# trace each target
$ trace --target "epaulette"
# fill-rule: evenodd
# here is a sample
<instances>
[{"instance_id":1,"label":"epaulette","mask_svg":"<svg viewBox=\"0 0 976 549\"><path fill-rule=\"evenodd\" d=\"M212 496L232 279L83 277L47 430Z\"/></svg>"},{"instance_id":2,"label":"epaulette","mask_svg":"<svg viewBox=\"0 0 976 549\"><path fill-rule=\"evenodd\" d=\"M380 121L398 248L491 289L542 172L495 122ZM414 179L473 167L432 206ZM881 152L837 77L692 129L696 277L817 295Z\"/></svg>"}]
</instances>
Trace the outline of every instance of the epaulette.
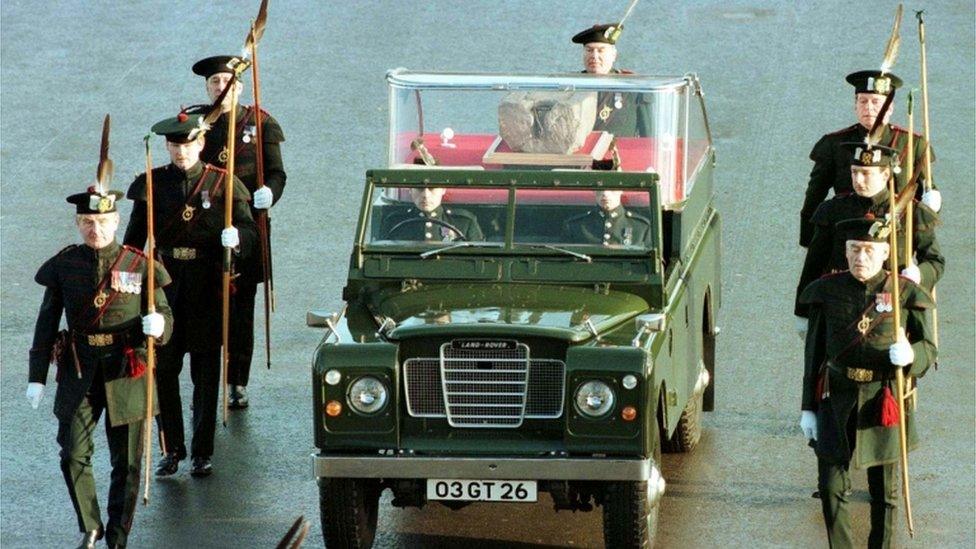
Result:
<instances>
[{"instance_id":1,"label":"epaulette","mask_svg":"<svg viewBox=\"0 0 976 549\"><path fill-rule=\"evenodd\" d=\"M823 280L832 278L840 276L847 273L849 271L836 271L838 272L833 272L827 273L819 277L818 280Z\"/></svg>"},{"instance_id":2,"label":"epaulette","mask_svg":"<svg viewBox=\"0 0 976 549\"><path fill-rule=\"evenodd\" d=\"M838 135L843 133L848 132L856 128L860 124L853 124L853 125L846 127L836 131L825 134L825 136L831 136Z\"/></svg>"},{"instance_id":3,"label":"epaulette","mask_svg":"<svg viewBox=\"0 0 976 549\"><path fill-rule=\"evenodd\" d=\"M589 210L585 212L571 217L565 220L565 223L568 223L572 221L580 220L589 216L593 213L593 210Z\"/></svg>"},{"instance_id":4,"label":"epaulette","mask_svg":"<svg viewBox=\"0 0 976 549\"><path fill-rule=\"evenodd\" d=\"M55 257L63 254L80 246L79 244L72 244L63 248L55 254Z\"/></svg>"},{"instance_id":5,"label":"epaulette","mask_svg":"<svg viewBox=\"0 0 976 549\"><path fill-rule=\"evenodd\" d=\"M204 170L207 171L213 171L222 174L226 174L227 172L225 168L221 168L217 166L208 163L204 163Z\"/></svg>"},{"instance_id":6,"label":"epaulette","mask_svg":"<svg viewBox=\"0 0 976 549\"><path fill-rule=\"evenodd\" d=\"M906 128L893 124L889 124L893 132L900 133L908 133L908 130ZM925 137L921 133L913 132L913 135L917 138Z\"/></svg>"},{"instance_id":7,"label":"epaulette","mask_svg":"<svg viewBox=\"0 0 976 549\"><path fill-rule=\"evenodd\" d=\"M629 211L625 212L625 216L636 221L639 221L648 225L650 225L650 220L642 216Z\"/></svg>"}]
</instances>

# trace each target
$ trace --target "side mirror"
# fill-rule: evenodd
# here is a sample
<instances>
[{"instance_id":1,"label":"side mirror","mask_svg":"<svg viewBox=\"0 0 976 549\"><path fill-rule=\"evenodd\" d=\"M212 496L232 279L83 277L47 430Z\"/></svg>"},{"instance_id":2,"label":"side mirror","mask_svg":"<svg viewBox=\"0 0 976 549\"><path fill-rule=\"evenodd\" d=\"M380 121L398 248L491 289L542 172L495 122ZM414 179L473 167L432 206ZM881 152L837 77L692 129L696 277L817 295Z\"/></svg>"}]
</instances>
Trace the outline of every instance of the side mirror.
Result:
<instances>
[{"instance_id":1,"label":"side mirror","mask_svg":"<svg viewBox=\"0 0 976 549\"><path fill-rule=\"evenodd\" d=\"M666 323L666 315L659 313L648 313L636 317L635 321L637 331L642 334L649 332L659 332L664 330Z\"/></svg>"},{"instance_id":2,"label":"side mirror","mask_svg":"<svg viewBox=\"0 0 976 549\"><path fill-rule=\"evenodd\" d=\"M330 322L334 324L338 319L339 314L333 313L326 313L323 311L308 311L306 317L306 324L308 327L319 328L328 328Z\"/></svg>"}]
</instances>

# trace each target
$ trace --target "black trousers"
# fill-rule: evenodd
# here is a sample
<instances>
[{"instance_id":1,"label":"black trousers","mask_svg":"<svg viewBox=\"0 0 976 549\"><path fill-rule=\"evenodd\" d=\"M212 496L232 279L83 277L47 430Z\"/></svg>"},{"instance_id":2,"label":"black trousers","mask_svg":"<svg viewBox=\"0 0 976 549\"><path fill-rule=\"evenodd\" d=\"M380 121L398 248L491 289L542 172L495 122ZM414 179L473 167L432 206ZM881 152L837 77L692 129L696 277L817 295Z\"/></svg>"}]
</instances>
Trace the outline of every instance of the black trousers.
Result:
<instances>
[{"instance_id":1,"label":"black trousers","mask_svg":"<svg viewBox=\"0 0 976 549\"><path fill-rule=\"evenodd\" d=\"M255 304L258 285L258 279L251 273L244 273L235 282L235 290L231 302L231 310L229 332L229 344L228 385L236 385L247 386L248 384L254 346L254 324Z\"/></svg>"},{"instance_id":2,"label":"black trousers","mask_svg":"<svg viewBox=\"0 0 976 549\"><path fill-rule=\"evenodd\" d=\"M190 372L193 385L192 447L191 457L210 457L213 452L220 379L220 349L190 352ZM183 358L187 352L179 345L166 345L158 348L157 386L159 406L158 426L165 440L165 450L169 453L176 453L181 459L186 457L187 453L184 436L184 426L179 381L179 377L183 367Z\"/></svg>"},{"instance_id":3,"label":"black trousers","mask_svg":"<svg viewBox=\"0 0 976 549\"><path fill-rule=\"evenodd\" d=\"M93 435L102 414L106 408L106 397L102 365L96 363L89 366L97 369L90 389L69 422L59 422L57 440L61 448L60 465L76 515L80 531L85 532L103 527L92 468L92 457L94 449ZM113 427L106 412L105 427L112 471L108 497L108 522L104 529L108 546L125 546L134 516L140 481L142 446L142 421Z\"/></svg>"}]
</instances>

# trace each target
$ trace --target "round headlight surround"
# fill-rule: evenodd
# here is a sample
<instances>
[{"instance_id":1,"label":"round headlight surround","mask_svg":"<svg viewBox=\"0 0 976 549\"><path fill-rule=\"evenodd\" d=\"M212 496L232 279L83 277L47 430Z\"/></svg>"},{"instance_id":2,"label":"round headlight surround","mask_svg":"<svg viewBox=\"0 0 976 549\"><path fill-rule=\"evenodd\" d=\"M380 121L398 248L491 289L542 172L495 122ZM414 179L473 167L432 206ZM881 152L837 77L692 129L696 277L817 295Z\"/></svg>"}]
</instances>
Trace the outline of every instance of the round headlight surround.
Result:
<instances>
[{"instance_id":1,"label":"round headlight surround","mask_svg":"<svg viewBox=\"0 0 976 549\"><path fill-rule=\"evenodd\" d=\"M612 412L615 404L615 394L611 386L607 383L603 381L594 379L586 381L579 385L574 396L574 401L577 411L587 418L597 419L605 417Z\"/></svg>"},{"instance_id":2,"label":"round headlight surround","mask_svg":"<svg viewBox=\"0 0 976 549\"><path fill-rule=\"evenodd\" d=\"M385 409L389 398L389 391L386 386L379 378L367 375L359 377L349 384L346 399L351 409L359 414L370 416L378 414Z\"/></svg>"}]
</instances>

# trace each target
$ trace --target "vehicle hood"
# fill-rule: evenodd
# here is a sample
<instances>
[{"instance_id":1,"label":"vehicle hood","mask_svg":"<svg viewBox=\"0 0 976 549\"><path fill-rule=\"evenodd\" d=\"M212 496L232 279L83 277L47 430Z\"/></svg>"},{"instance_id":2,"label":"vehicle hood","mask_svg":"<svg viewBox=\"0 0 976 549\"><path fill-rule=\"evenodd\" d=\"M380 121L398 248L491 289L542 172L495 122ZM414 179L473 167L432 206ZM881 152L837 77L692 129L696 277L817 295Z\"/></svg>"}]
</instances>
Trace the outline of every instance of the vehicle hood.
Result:
<instances>
[{"instance_id":1,"label":"vehicle hood","mask_svg":"<svg viewBox=\"0 0 976 549\"><path fill-rule=\"evenodd\" d=\"M647 310L648 304L639 296L619 291L600 293L588 288L532 285L452 285L423 286L407 290L375 295L370 308L375 314L392 318L397 326L387 334L390 339L442 335L498 336L505 335L534 335L557 338L576 343L592 338L592 332L586 324L588 319L597 333L602 333Z\"/></svg>"}]
</instances>

